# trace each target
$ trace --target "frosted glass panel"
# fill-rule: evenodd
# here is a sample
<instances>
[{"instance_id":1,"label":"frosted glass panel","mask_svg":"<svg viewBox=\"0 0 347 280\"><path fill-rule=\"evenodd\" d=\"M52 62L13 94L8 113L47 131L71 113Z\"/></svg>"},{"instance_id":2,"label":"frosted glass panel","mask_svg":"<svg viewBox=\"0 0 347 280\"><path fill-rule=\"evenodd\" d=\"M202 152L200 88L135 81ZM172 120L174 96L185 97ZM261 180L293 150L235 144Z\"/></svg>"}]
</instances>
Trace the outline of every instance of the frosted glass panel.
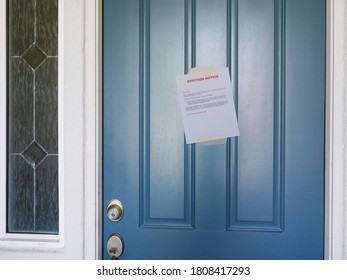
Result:
<instances>
[{"instance_id":1,"label":"frosted glass panel","mask_svg":"<svg viewBox=\"0 0 347 280\"><path fill-rule=\"evenodd\" d=\"M8 14L8 124L7 141L8 145L7 214L7 232L12 233L26 233L57 234L59 230L58 185L58 21L58 0L7 0Z\"/></svg>"}]
</instances>

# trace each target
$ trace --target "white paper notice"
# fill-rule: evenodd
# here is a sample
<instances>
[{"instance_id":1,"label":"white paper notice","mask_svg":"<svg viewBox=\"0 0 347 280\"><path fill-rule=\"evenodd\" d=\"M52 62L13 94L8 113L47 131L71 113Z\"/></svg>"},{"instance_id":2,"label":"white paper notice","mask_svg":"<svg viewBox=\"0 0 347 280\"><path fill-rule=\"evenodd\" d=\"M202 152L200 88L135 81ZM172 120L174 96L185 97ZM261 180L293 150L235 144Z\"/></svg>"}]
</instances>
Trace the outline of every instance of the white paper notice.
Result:
<instances>
[{"instance_id":1,"label":"white paper notice","mask_svg":"<svg viewBox=\"0 0 347 280\"><path fill-rule=\"evenodd\" d=\"M178 95L182 116L186 139L187 144L209 141L226 138L228 137L239 136L239 130L236 115L231 85L228 68L217 68L212 72L193 75L184 75L176 77Z\"/></svg>"}]
</instances>

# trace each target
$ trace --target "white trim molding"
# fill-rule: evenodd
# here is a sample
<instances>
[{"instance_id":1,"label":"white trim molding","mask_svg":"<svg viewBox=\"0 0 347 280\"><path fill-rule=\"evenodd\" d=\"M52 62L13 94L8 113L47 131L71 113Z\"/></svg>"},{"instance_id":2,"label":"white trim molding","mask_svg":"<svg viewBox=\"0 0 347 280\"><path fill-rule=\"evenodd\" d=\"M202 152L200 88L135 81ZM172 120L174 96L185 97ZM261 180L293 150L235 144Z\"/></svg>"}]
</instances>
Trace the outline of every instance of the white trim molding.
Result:
<instances>
[{"instance_id":1,"label":"white trim molding","mask_svg":"<svg viewBox=\"0 0 347 280\"><path fill-rule=\"evenodd\" d=\"M347 90L347 65L346 61L347 51L347 0L327 0L327 74L326 78L327 82L326 113L326 195L325 200L326 204L325 213L326 220L325 229L325 259L347 259L347 186L346 182L347 168L347 151L346 147L347 139L347 116L346 112L347 104L346 98Z\"/></svg>"},{"instance_id":2,"label":"white trim molding","mask_svg":"<svg viewBox=\"0 0 347 280\"><path fill-rule=\"evenodd\" d=\"M102 236L102 208L102 191L101 187L102 161L102 142L101 138L102 120L102 42L102 1L98 0L86 1L85 20L85 88L84 111L84 129L85 133L84 152L84 183L85 187L84 198L85 203L84 230L84 238L85 242L84 249L84 259L102 259Z\"/></svg>"},{"instance_id":3,"label":"white trim molding","mask_svg":"<svg viewBox=\"0 0 347 280\"><path fill-rule=\"evenodd\" d=\"M0 136L1 134L0 141L0 206L2 206L0 209L0 231L2 231L6 225L6 215L4 212L4 203L6 203L6 195L5 191L6 187L6 146L5 135L7 135L6 126L7 113L6 98L7 71L6 67L7 55L7 51L6 40L3 39L6 38L6 1L2 0L0 2Z\"/></svg>"}]
</instances>

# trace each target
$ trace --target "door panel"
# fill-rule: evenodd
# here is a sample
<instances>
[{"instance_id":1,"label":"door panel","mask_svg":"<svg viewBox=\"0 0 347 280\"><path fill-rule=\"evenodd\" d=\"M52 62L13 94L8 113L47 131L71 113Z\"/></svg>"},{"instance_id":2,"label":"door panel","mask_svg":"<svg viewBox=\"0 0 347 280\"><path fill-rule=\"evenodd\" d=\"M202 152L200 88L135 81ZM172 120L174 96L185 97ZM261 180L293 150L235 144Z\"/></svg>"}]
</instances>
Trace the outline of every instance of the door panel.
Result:
<instances>
[{"instance_id":1,"label":"door panel","mask_svg":"<svg viewBox=\"0 0 347 280\"><path fill-rule=\"evenodd\" d=\"M192 219L191 209L192 205L191 197L192 191L192 184L188 176L191 172L189 149L184 143L183 125L180 120L180 111L175 89L175 81L174 77L184 69L184 59L182 55L184 51L184 1L154 1L154 3L146 2L141 3L139 14L140 26L140 84L139 92L140 96L139 111L140 128L139 147L139 159L140 171L139 175L140 193L139 209L140 213L140 222L142 227L157 227L162 228L191 227ZM163 10L168 12L163 14Z\"/></svg>"},{"instance_id":2,"label":"door panel","mask_svg":"<svg viewBox=\"0 0 347 280\"><path fill-rule=\"evenodd\" d=\"M114 198L121 200L125 210L123 219L115 224L104 217L104 246L109 235L115 232L122 235L126 244L123 259L323 259L324 151L325 38L325 2L321 0L259 0L164 0L104 0L104 7L104 205ZM176 90L175 77L187 72L189 68L209 64L229 66L241 135L215 145L186 145ZM109 258L105 248L104 257Z\"/></svg>"}]
</instances>

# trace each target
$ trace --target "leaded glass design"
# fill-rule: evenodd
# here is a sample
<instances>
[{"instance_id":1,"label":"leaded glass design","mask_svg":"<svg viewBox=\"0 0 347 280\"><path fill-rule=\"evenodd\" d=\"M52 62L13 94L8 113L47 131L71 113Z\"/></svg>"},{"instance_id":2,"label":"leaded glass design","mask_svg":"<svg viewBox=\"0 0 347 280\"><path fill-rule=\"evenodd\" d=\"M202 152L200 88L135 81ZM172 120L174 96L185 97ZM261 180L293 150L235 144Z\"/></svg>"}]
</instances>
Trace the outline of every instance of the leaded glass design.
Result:
<instances>
[{"instance_id":1,"label":"leaded glass design","mask_svg":"<svg viewBox=\"0 0 347 280\"><path fill-rule=\"evenodd\" d=\"M58 175L58 0L7 0L8 14L8 130L7 137L8 157L7 164L8 168L7 189L7 233L26 233L57 234L59 230Z\"/></svg>"}]
</instances>

